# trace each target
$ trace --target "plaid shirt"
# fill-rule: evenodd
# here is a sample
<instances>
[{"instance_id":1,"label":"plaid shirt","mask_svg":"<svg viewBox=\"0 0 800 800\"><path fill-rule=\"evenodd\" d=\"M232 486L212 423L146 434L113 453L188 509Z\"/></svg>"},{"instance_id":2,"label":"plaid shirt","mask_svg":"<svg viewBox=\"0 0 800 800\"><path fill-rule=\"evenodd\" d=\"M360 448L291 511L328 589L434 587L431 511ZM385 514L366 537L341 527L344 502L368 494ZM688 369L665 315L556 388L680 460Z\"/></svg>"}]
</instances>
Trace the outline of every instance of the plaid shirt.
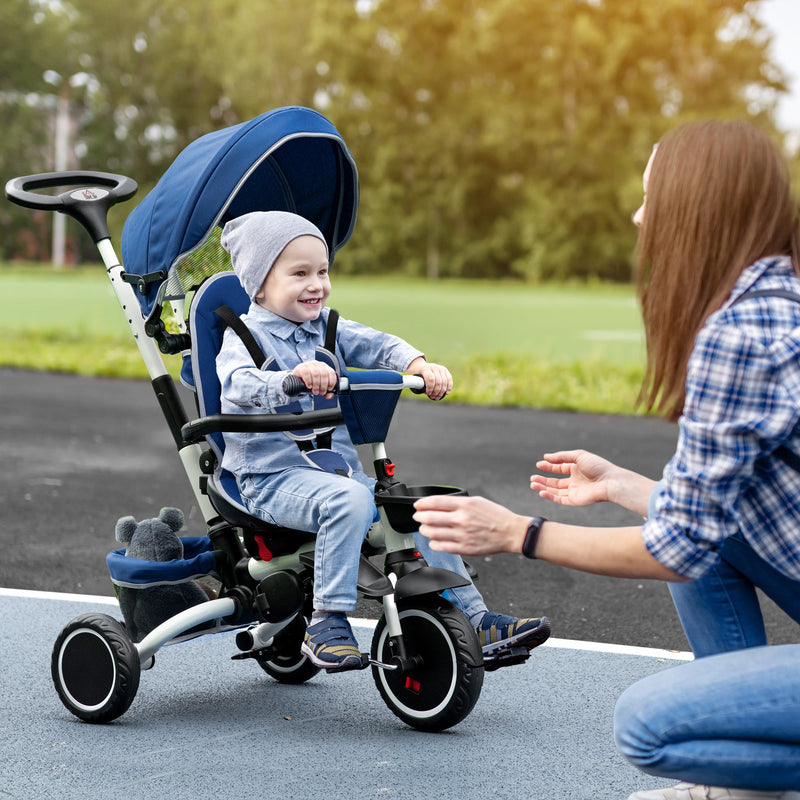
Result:
<instances>
[{"instance_id":1,"label":"plaid shirt","mask_svg":"<svg viewBox=\"0 0 800 800\"><path fill-rule=\"evenodd\" d=\"M718 551L727 537L739 531L759 556L788 577L800 580L800 475L771 453L782 443L800 455L800 303L780 298L755 298L731 307L731 303L747 290L782 289L800 293L800 283L787 256L761 259L743 271L724 307L710 316L697 337L688 363L685 408L680 418L678 446L651 498L649 514L642 531L647 550L661 563L688 578L699 578L718 562Z\"/></svg>"}]
</instances>

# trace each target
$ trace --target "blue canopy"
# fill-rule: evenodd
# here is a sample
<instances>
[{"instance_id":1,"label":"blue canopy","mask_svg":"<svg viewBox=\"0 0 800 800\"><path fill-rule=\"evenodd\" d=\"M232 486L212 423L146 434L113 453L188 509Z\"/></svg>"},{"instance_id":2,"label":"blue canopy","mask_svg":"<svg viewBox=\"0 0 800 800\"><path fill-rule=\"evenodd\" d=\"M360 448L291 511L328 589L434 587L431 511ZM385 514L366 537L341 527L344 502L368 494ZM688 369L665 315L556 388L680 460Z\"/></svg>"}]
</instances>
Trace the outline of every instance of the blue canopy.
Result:
<instances>
[{"instance_id":1,"label":"blue canopy","mask_svg":"<svg viewBox=\"0 0 800 800\"><path fill-rule=\"evenodd\" d=\"M358 183L356 166L340 134L325 117L306 107L285 107L269 111L252 120L202 136L185 148L164 174L156 186L130 214L124 226L121 243L125 273L143 278L138 295L143 314L149 318L157 302L180 297L191 288L184 276L176 274L176 266L205 243L215 228L244 213L262 210L283 210L298 213L315 223L326 237L331 257L347 242L354 228L358 203Z\"/></svg>"}]
</instances>

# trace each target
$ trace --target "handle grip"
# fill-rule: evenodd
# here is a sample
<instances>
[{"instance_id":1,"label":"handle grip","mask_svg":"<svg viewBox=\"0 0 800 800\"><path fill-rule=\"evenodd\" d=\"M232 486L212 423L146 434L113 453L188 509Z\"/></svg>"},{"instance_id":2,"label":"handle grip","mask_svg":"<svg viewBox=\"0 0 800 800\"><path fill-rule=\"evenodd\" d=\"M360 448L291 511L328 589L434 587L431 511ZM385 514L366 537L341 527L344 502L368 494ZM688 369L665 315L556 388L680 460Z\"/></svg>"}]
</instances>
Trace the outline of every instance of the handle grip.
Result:
<instances>
[{"instance_id":1,"label":"handle grip","mask_svg":"<svg viewBox=\"0 0 800 800\"><path fill-rule=\"evenodd\" d=\"M293 374L289 374L282 380L282 388L285 394L290 397L294 397L305 393L307 390L305 385L301 378Z\"/></svg>"}]
</instances>

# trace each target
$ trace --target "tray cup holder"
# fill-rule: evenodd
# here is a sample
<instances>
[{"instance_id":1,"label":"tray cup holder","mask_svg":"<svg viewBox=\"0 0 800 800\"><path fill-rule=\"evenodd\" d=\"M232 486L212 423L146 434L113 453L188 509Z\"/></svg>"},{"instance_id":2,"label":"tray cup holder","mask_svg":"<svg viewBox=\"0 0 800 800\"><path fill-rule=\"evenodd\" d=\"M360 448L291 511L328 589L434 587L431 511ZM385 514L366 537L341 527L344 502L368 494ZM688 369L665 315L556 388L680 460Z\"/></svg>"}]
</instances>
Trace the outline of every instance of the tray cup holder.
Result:
<instances>
[{"instance_id":1,"label":"tray cup holder","mask_svg":"<svg viewBox=\"0 0 800 800\"><path fill-rule=\"evenodd\" d=\"M391 492L377 492L375 497L377 506L384 508L387 517L393 529L400 533L413 533L419 529L419 524L413 519L414 509L414 504L419 498L434 495L444 495L463 496L468 494L466 490L455 487L434 485L414 486L409 487L402 485L393 487Z\"/></svg>"}]
</instances>

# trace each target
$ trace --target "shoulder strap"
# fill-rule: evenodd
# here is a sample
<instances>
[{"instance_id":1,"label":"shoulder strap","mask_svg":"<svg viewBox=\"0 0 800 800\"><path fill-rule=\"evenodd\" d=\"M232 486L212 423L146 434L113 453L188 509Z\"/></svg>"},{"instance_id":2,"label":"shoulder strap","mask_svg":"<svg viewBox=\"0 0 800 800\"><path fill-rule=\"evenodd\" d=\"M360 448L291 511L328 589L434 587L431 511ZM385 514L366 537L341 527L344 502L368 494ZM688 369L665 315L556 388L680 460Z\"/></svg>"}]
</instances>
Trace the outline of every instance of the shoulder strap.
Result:
<instances>
[{"instance_id":1,"label":"shoulder strap","mask_svg":"<svg viewBox=\"0 0 800 800\"><path fill-rule=\"evenodd\" d=\"M266 357L249 328L229 306L223 304L213 312L235 331L245 345L255 365L260 368L266 362ZM335 355L336 333L339 316L338 312L334 309L330 309L329 313L325 339L325 348ZM323 431L316 436L317 448L330 449L332 441L332 428ZM306 454L315 449L308 440L293 439L301 451Z\"/></svg>"},{"instance_id":2,"label":"shoulder strap","mask_svg":"<svg viewBox=\"0 0 800 800\"><path fill-rule=\"evenodd\" d=\"M791 300L800 303L800 294L795 293L787 290L776 289L772 290L767 289L763 290L755 290L743 293L730 306L736 305L743 301L753 298L762 297L777 297Z\"/></svg>"},{"instance_id":3,"label":"shoulder strap","mask_svg":"<svg viewBox=\"0 0 800 800\"><path fill-rule=\"evenodd\" d=\"M336 343L336 335L339 317L339 312L330 307L329 311L325 335L324 348L326 350L335 357ZM331 428L319 434L316 438L318 448L330 449L332 445L332 441L333 429Z\"/></svg>"},{"instance_id":4,"label":"shoulder strap","mask_svg":"<svg viewBox=\"0 0 800 800\"><path fill-rule=\"evenodd\" d=\"M739 296L731 305L732 306L749 299L760 297L775 297L787 299L795 302L800 303L800 294L795 293L787 290L776 289L772 290L766 289L746 292ZM781 459L786 465L800 473L800 456L786 446L781 444L774 452L774 455Z\"/></svg>"},{"instance_id":5,"label":"shoulder strap","mask_svg":"<svg viewBox=\"0 0 800 800\"><path fill-rule=\"evenodd\" d=\"M218 316L230 327L235 331L245 345L256 367L261 368L265 361L266 357L249 328L233 310L227 305L222 305L213 311Z\"/></svg>"},{"instance_id":6,"label":"shoulder strap","mask_svg":"<svg viewBox=\"0 0 800 800\"><path fill-rule=\"evenodd\" d=\"M335 354L337 328L340 315L335 309L330 308L328 318L324 346L330 353Z\"/></svg>"}]
</instances>

